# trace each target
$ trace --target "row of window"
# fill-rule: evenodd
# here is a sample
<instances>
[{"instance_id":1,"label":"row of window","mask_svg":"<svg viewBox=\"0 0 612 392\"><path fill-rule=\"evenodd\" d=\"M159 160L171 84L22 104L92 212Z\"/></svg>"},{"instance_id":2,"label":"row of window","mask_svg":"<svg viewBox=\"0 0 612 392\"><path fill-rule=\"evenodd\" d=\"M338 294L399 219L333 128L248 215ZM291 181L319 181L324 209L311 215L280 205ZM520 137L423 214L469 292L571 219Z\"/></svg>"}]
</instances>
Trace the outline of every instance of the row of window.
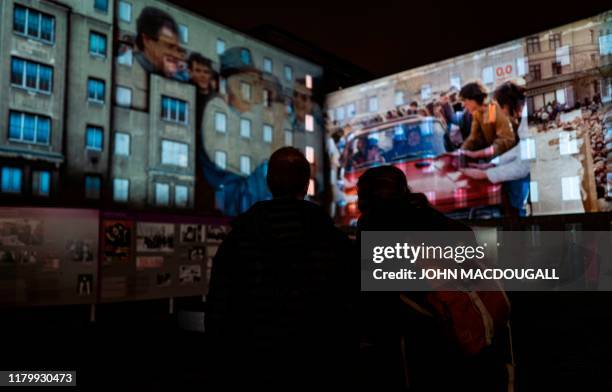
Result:
<instances>
[{"instance_id":1,"label":"row of window","mask_svg":"<svg viewBox=\"0 0 612 392\"><path fill-rule=\"evenodd\" d=\"M34 144L49 144L51 133L51 119L45 116L15 111L10 111L9 118L9 140ZM162 164L176 165L182 167L188 167L188 144L164 140L162 143ZM102 127L91 125L86 126L85 145L86 149L98 151L102 151L104 146L104 131ZM130 135L122 132L117 132L115 138L115 155L130 155Z\"/></svg>"},{"instance_id":2,"label":"row of window","mask_svg":"<svg viewBox=\"0 0 612 392\"><path fill-rule=\"evenodd\" d=\"M293 67L287 64L283 65L283 76L286 81L293 81L294 77ZM263 59L262 70L267 73L273 73L273 60L269 57L264 57ZM218 38L216 41L216 52L219 57L225 52L227 44L225 40ZM248 64L251 63L250 57L250 53L248 50L244 50L241 54L243 62ZM310 75L306 75L306 88L312 88L312 78Z\"/></svg>"},{"instance_id":3,"label":"row of window","mask_svg":"<svg viewBox=\"0 0 612 392\"><path fill-rule=\"evenodd\" d=\"M227 133L227 114L222 112L216 111L214 117L214 125L215 131L222 133ZM247 138L251 138L252 122L250 119L242 118L240 120L240 136ZM270 143L272 142L273 128L270 124L264 124L262 128L262 137L264 142ZM310 115L306 115L305 125L305 129L310 132L314 131L314 118Z\"/></svg>"},{"instance_id":4,"label":"row of window","mask_svg":"<svg viewBox=\"0 0 612 392\"><path fill-rule=\"evenodd\" d=\"M357 113L355 103L350 103L346 105L338 107L328 112L330 119L338 121L343 121L354 117ZM482 82L485 84L494 84L495 71L493 66L488 66L483 68L482 73ZM367 112L374 113L379 112L379 101L377 96L368 96L366 102L367 108ZM420 90L420 97L421 101L427 101L431 99L433 93L431 84L423 84ZM406 104L405 92L401 91L396 91L394 97L394 105L399 106ZM526 58L519 58L516 60L517 66L517 74L522 76L526 74L525 66ZM461 90L461 76L455 75L449 78L450 86Z\"/></svg>"},{"instance_id":5,"label":"row of window","mask_svg":"<svg viewBox=\"0 0 612 392\"><path fill-rule=\"evenodd\" d=\"M53 43L55 39L55 18L51 15L40 12L36 10L19 5L15 5L13 23L15 32L48 43ZM107 35L99 32L90 31L89 38L89 51L91 55L106 57L107 53ZM118 63L132 66L132 47L122 42L119 49ZM121 21L130 22L132 18L132 4L125 1L119 1L119 17ZM183 43L187 43L189 38L188 26L178 24L179 39ZM108 12L108 0L94 0L94 10ZM285 80L291 81L295 78L292 66L285 64L283 68L283 76ZM268 73L273 73L273 59L264 56L262 70ZM219 38L216 42L216 53L221 56L226 50L226 42ZM312 88L313 80L311 75L305 75L306 88ZM245 63L250 63L250 53L245 50L247 58Z\"/></svg>"},{"instance_id":6,"label":"row of window","mask_svg":"<svg viewBox=\"0 0 612 392\"><path fill-rule=\"evenodd\" d=\"M1 184L0 188L3 193L13 193L17 194L22 193L22 182L23 176L21 168L13 167L2 167L1 174ZM32 194L38 196L50 196L51 180L51 173L48 171L37 171L32 171Z\"/></svg>"},{"instance_id":7,"label":"row of window","mask_svg":"<svg viewBox=\"0 0 612 392\"><path fill-rule=\"evenodd\" d=\"M252 170L252 158L247 155L240 155L239 162L239 169L242 174L249 175ZM227 168L227 152L220 150L216 150L214 156L214 161L217 166L225 171ZM305 155L310 164L315 164L315 149L311 146L305 146Z\"/></svg>"},{"instance_id":8,"label":"row of window","mask_svg":"<svg viewBox=\"0 0 612 392\"><path fill-rule=\"evenodd\" d=\"M130 187L130 183L129 179L115 178L113 181L113 200L117 202L129 202ZM154 185L154 201L156 206L171 206L171 201L170 197L171 193L171 184L156 182ZM173 185L174 191L173 205L177 207L187 207L189 203L189 187L182 185ZM99 199L99 182L98 185L98 196Z\"/></svg>"},{"instance_id":9,"label":"row of window","mask_svg":"<svg viewBox=\"0 0 612 392\"><path fill-rule=\"evenodd\" d=\"M18 194L22 193L22 187L23 173L21 168L15 167L2 167L1 174L1 183L0 190L4 193L11 193ZM33 171L32 176L32 194L38 196L49 196L51 185L51 173L48 171ZM88 199L99 199L101 192L101 178L97 175L85 175L85 197ZM129 180L117 178L113 182L113 200L120 202L125 202L129 201ZM170 206L170 185L165 183L155 183L155 204L159 206ZM174 185L174 205L178 207L187 207L189 199L189 190L187 186L179 185Z\"/></svg>"},{"instance_id":10,"label":"row of window","mask_svg":"<svg viewBox=\"0 0 612 392\"><path fill-rule=\"evenodd\" d=\"M527 53L532 54L541 52L540 37L538 36L534 36L526 38ZM553 33L549 35L549 50L554 50L562 46L561 39L561 33Z\"/></svg>"},{"instance_id":11,"label":"row of window","mask_svg":"<svg viewBox=\"0 0 612 392\"><path fill-rule=\"evenodd\" d=\"M541 64L529 64L529 73L533 81L542 80L542 73ZM563 66L562 62L558 61L553 61L555 62L551 62L551 70L553 76L561 75L563 72Z\"/></svg>"}]
</instances>

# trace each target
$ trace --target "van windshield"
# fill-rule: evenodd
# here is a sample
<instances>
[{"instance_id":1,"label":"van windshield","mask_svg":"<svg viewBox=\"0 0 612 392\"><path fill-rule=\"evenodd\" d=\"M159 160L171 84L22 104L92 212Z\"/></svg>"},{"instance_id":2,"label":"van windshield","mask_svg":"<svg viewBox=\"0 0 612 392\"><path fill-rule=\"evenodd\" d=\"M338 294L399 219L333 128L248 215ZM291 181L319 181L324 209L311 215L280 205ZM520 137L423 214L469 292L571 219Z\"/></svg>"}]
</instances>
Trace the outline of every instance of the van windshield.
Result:
<instances>
[{"instance_id":1,"label":"van windshield","mask_svg":"<svg viewBox=\"0 0 612 392\"><path fill-rule=\"evenodd\" d=\"M350 140L346 147L345 155L345 170L350 171L379 164L396 162L415 159L435 157L444 153L444 130L440 123L432 119L426 119L416 122L399 124L361 135Z\"/></svg>"}]
</instances>

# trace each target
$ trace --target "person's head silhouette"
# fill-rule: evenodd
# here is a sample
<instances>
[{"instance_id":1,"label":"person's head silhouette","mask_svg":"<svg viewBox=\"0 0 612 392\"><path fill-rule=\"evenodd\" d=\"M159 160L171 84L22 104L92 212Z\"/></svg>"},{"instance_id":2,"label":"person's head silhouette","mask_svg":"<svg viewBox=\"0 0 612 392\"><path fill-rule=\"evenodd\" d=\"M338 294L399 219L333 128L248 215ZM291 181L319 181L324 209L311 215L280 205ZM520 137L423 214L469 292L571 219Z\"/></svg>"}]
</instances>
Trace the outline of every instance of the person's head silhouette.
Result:
<instances>
[{"instance_id":1,"label":"person's head silhouette","mask_svg":"<svg viewBox=\"0 0 612 392\"><path fill-rule=\"evenodd\" d=\"M300 150L292 147L283 147L274 152L271 156L268 163L267 182L269 188L274 198L291 198L302 199L306 196L310 179L311 171L310 164Z\"/></svg>"},{"instance_id":2,"label":"person's head silhouette","mask_svg":"<svg viewBox=\"0 0 612 392\"><path fill-rule=\"evenodd\" d=\"M405 175L401 170L393 166L379 166L367 170L358 180L358 204L359 210L363 213L367 212L375 205L406 199L410 192Z\"/></svg>"}]
</instances>

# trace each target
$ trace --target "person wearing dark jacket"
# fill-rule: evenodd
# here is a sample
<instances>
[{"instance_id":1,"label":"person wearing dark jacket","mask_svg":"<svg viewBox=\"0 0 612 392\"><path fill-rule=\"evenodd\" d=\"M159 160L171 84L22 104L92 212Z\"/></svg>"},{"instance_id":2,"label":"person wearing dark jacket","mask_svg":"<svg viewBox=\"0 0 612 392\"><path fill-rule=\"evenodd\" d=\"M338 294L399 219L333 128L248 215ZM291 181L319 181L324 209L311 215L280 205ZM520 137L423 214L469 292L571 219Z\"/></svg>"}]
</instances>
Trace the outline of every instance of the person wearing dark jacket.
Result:
<instances>
[{"instance_id":1,"label":"person wearing dark jacket","mask_svg":"<svg viewBox=\"0 0 612 392\"><path fill-rule=\"evenodd\" d=\"M210 351L209 372L214 390L233 390L237 387L295 390L316 386L323 388L346 386L349 382L350 360L356 357L358 345L350 330L350 297L357 294L358 286L358 268L352 278L350 263L357 259L354 246L319 206L304 200L310 177L310 165L301 152L295 148L284 147L271 154L266 181L274 199L257 203L233 221L232 230L220 247L213 262L209 294L207 298L206 329Z\"/></svg>"},{"instance_id":2,"label":"person wearing dark jacket","mask_svg":"<svg viewBox=\"0 0 612 392\"><path fill-rule=\"evenodd\" d=\"M360 299L360 332L362 340L366 339L368 350L361 351L361 359L372 371L368 384L376 385L384 380L395 380L376 390L402 390L401 384L410 391L502 391L506 386L506 370L504 362L498 353L485 352L473 357L465 357L444 333L439 320L424 316L408 308L401 300L398 292L362 292ZM431 231L462 232L455 234L469 241L476 241L469 227L446 216L433 208L423 194L410 192L405 175L400 169L392 166L380 166L368 170L358 180L358 206L361 212L358 224L358 238L365 231L406 231L416 232ZM423 307L427 308L426 292L402 293Z\"/></svg>"}]
</instances>

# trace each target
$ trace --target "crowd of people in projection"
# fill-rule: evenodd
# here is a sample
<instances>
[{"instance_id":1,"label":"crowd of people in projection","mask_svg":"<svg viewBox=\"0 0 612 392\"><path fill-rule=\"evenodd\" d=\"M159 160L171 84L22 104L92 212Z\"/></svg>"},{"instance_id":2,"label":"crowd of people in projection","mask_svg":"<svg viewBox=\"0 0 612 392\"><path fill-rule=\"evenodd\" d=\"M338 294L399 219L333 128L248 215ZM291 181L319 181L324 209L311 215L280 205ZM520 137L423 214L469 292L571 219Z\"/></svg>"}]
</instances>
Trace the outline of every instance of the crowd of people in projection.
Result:
<instances>
[{"instance_id":1,"label":"crowd of people in projection","mask_svg":"<svg viewBox=\"0 0 612 392\"><path fill-rule=\"evenodd\" d=\"M137 37L126 35L121 38L118 51L119 63L122 56L132 56L147 73L155 73L170 79L192 84L196 87L196 108L195 115L197 138L197 162L208 184L217 191L222 190L223 200L216 202L224 214L235 215L245 210L256 201L271 197L265 185L266 162L254 162L256 166L250 175L245 175L236 168L220 168L207 153L204 126L208 113L206 109L213 100L227 109L228 123L232 122L232 117L239 117L246 112L260 113L263 107L269 108L276 105L282 105L283 128L303 132L305 125L305 114L311 113L315 121L321 122L320 110L312 98L310 92L305 92L305 79L295 79L291 91L284 89L276 76L257 67L250 49L245 47L227 48L219 57L219 65L198 52L189 52L180 45L178 25L171 15L155 7L145 7L137 19ZM248 80L253 90L259 92L246 99L240 85L243 80Z\"/></svg>"},{"instance_id":2,"label":"crowd of people in projection","mask_svg":"<svg viewBox=\"0 0 612 392\"><path fill-rule=\"evenodd\" d=\"M334 198L332 213L340 211L347 201L344 192L343 173L384 163L393 163L408 159L439 156L445 154L461 157L461 178L488 181L493 184L502 184L502 210L505 215L524 216L529 214L530 162L525 145L521 150L521 141L529 136L531 126L533 131L542 132L552 128L585 127L591 136L592 155L594 160L598 197L605 199L611 197L607 168L611 150L612 135L604 135L603 117L605 108L599 95L570 108L553 101L537 112L529 113L526 106L527 97L523 79L502 83L491 93L481 82L470 82L460 89L452 88L424 105L416 101L370 117L362 118L340 125L328 119L328 133L327 148L331 158L331 175ZM582 109L581 115L571 124L562 123L561 113ZM431 119L441 127L440 133L424 126L424 119ZM406 126L411 118L421 119L418 126ZM383 131L369 132L377 128Z\"/></svg>"}]
</instances>

